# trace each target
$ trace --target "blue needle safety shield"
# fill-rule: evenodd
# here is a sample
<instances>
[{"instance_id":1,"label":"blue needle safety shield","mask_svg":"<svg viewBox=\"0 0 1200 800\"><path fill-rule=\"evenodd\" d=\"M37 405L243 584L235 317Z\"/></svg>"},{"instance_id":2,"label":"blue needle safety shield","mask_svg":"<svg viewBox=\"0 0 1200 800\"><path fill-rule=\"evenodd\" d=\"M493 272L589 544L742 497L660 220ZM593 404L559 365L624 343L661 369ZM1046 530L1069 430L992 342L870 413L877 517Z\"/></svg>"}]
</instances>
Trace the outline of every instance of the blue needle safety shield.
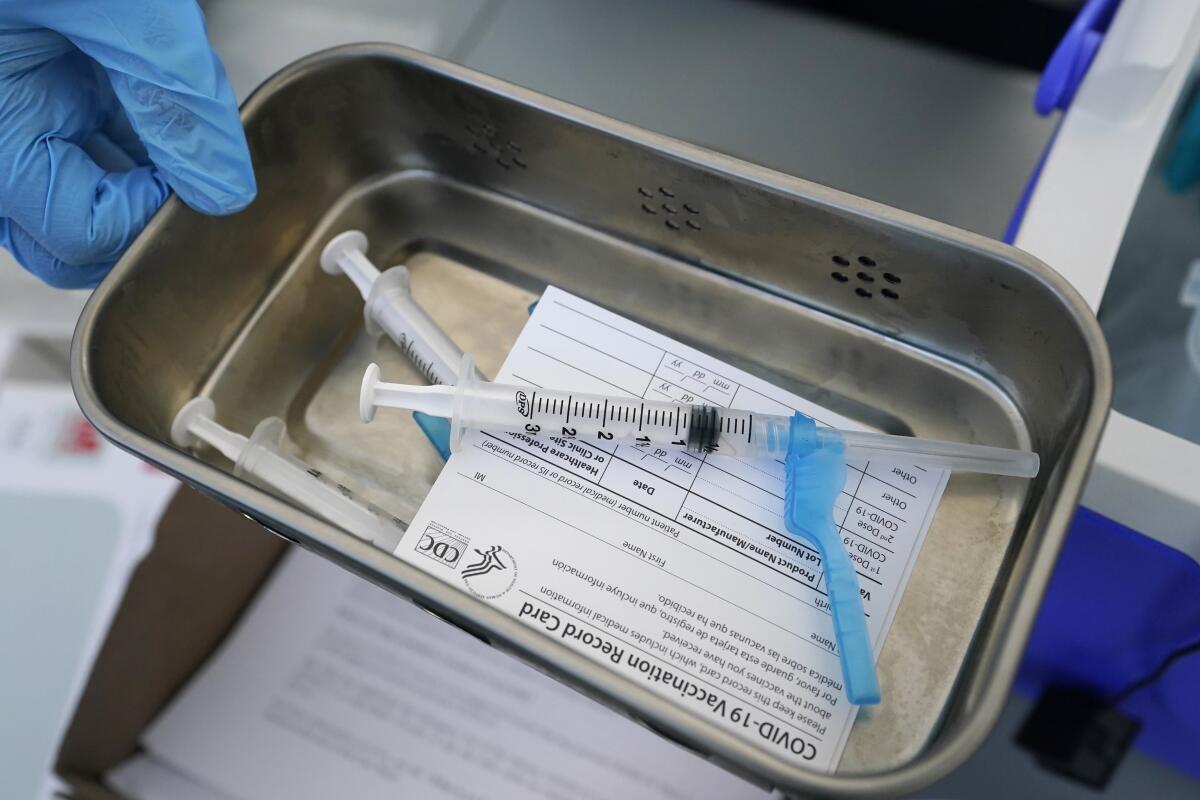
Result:
<instances>
[{"instance_id":1,"label":"blue needle safety shield","mask_svg":"<svg viewBox=\"0 0 1200 800\"><path fill-rule=\"evenodd\" d=\"M784 518L786 528L793 535L815 546L821 555L825 579L847 694L852 703L873 706L881 701L881 694L859 589L858 577L833 519L834 504L846 481L845 448L841 437L817 436L815 422L797 411L791 419L789 443L785 459L786 479Z\"/></svg>"}]
</instances>

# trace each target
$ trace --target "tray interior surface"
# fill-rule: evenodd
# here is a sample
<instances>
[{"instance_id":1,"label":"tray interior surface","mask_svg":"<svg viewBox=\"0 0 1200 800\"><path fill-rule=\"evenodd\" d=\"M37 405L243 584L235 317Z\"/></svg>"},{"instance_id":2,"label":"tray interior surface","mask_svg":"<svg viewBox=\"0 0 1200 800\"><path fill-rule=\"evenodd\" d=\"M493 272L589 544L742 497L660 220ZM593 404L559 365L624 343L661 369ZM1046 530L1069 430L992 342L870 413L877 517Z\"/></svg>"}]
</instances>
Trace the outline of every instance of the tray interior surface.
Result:
<instances>
[{"instance_id":1,"label":"tray interior surface","mask_svg":"<svg viewBox=\"0 0 1200 800\"><path fill-rule=\"evenodd\" d=\"M322 274L316 261L324 241L347 227L361 227L371 239L371 257L382 267L404 262L411 272L414 295L460 346L474 355L485 374L495 374L528 317L528 306L550 282L729 361L879 430L1023 447L1030 441L1021 414L1004 391L973 371L912 347L725 277L629 244L525 204L427 172L407 171L375 179L353 189L334 206L263 297L197 392L213 396L221 422L246 433L265 416L282 416L299 457L341 479L402 519L410 518L443 466L408 414L381 413L369 427L357 419L357 392L365 365L376 360L392 381L423 381L387 337L375 340L362 329L361 301L347 279ZM932 737L1017 529L1028 485L1015 479L957 475L951 479L881 657L881 674L887 703L859 717L840 769L877 772L909 761ZM202 450L201 457L227 472L230 465Z\"/></svg>"}]
</instances>

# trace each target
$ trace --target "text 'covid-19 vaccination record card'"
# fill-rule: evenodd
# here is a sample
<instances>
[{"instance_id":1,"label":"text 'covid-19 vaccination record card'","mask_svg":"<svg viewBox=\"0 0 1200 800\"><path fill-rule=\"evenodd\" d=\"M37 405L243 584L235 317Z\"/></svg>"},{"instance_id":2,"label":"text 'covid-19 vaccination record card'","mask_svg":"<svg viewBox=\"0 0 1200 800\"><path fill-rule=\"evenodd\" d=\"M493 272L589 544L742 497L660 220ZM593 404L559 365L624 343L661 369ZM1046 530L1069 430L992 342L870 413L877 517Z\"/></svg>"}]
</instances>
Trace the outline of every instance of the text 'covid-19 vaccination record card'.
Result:
<instances>
[{"instance_id":1,"label":"text 'covid-19 vaccination record card'","mask_svg":"<svg viewBox=\"0 0 1200 800\"><path fill-rule=\"evenodd\" d=\"M856 712L845 696L819 553L788 535L783 523L784 468L782 463L509 433L468 432L459 451L450 458L394 555L496 606L525 624L730 731L799 764L827 772L836 766ZM858 425L755 377L551 286L544 294L495 380L513 384L721 406L777 414L798 410L825 424L854 430ZM848 479L833 512L859 575L874 653L877 657L947 479L945 471L871 461L849 464Z\"/></svg>"}]
</instances>

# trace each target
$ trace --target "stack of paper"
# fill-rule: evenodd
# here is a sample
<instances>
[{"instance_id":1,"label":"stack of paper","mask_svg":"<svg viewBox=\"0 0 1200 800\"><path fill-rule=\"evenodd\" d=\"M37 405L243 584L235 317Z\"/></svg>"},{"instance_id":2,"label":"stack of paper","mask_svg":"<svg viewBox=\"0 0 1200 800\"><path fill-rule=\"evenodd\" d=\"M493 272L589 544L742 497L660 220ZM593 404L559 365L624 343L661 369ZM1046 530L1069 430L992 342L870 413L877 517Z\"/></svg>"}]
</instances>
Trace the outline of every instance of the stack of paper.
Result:
<instances>
[{"instance_id":1,"label":"stack of paper","mask_svg":"<svg viewBox=\"0 0 1200 800\"><path fill-rule=\"evenodd\" d=\"M223 647L142 738L147 754L111 772L108 783L135 800L288 798L294 800L340 797L358 800L506 798L581 800L619 798L760 798L764 793L403 601L314 556L297 550L288 555Z\"/></svg>"}]
</instances>

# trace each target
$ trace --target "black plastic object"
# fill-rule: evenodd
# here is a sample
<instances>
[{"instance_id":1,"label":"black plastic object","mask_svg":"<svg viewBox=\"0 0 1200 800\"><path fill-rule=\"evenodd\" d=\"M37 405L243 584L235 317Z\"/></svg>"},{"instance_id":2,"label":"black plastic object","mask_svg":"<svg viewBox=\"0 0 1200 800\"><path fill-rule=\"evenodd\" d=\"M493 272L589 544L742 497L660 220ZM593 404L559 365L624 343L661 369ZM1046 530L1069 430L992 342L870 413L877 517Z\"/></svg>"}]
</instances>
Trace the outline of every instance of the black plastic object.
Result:
<instances>
[{"instance_id":1,"label":"black plastic object","mask_svg":"<svg viewBox=\"0 0 1200 800\"><path fill-rule=\"evenodd\" d=\"M1033 0L976 0L972 2L957 0L916 0L904 3L888 3L875 0L775 0L782 3L850 21L891 34L897 34L958 53L1029 70L1040 71L1069 28L1083 0L1077 0L1075 8Z\"/></svg>"},{"instance_id":2,"label":"black plastic object","mask_svg":"<svg viewBox=\"0 0 1200 800\"><path fill-rule=\"evenodd\" d=\"M1035 755L1039 764L1045 768L1095 788L1102 789L1106 786L1140 730L1142 724L1113 707L1108 699L1091 691L1068 687L1049 687L1042 696L1016 736L1017 744Z\"/></svg>"}]
</instances>

